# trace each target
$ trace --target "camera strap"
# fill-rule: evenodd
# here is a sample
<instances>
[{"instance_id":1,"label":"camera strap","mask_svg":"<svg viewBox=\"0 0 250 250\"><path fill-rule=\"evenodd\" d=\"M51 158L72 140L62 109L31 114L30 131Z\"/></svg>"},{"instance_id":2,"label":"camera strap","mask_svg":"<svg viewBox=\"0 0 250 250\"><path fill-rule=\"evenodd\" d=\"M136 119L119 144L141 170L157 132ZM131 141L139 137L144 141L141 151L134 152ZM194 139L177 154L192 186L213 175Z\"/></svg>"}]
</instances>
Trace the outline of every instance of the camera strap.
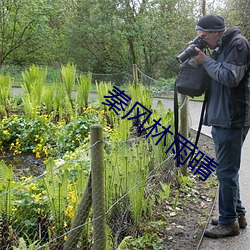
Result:
<instances>
[{"instance_id":1,"label":"camera strap","mask_svg":"<svg viewBox=\"0 0 250 250\"><path fill-rule=\"evenodd\" d=\"M176 87L174 87L174 123L175 131L174 136L175 142L176 156L177 154L176 161L176 167L178 168L180 165L180 154L178 153L180 149L179 137L178 133L179 129L179 112L178 97L178 93ZM195 148L191 156L187 165L188 168L188 166L192 160L192 159L195 154L196 148L198 144L199 139L202 127L202 124L206 106L208 93L208 90L206 90L202 106L199 122L198 129L196 135L195 144L194 142Z\"/></svg>"}]
</instances>

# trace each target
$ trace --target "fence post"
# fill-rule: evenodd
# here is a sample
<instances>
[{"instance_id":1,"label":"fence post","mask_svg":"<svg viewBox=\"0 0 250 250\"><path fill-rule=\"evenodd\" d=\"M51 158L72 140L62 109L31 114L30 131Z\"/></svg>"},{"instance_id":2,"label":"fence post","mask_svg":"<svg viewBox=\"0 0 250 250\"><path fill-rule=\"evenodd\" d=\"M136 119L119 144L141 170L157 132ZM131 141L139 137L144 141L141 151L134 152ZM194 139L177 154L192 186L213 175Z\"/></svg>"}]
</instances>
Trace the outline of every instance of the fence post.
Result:
<instances>
[{"instance_id":1,"label":"fence post","mask_svg":"<svg viewBox=\"0 0 250 250\"><path fill-rule=\"evenodd\" d=\"M188 139L189 135L188 115L188 97L185 95L181 94L180 97L180 108L181 106L180 113L180 134L187 139ZM187 165L185 164L181 166L181 171L182 175L187 175Z\"/></svg>"},{"instance_id":2,"label":"fence post","mask_svg":"<svg viewBox=\"0 0 250 250\"><path fill-rule=\"evenodd\" d=\"M92 193L93 217L93 229L94 239L93 250L106 250L106 227L105 204L104 181L104 162L103 139L103 133L102 126L98 124L90 126L91 148L91 157Z\"/></svg>"},{"instance_id":3,"label":"fence post","mask_svg":"<svg viewBox=\"0 0 250 250\"><path fill-rule=\"evenodd\" d=\"M137 65L135 64L133 64L133 82L135 86L138 84L138 74Z\"/></svg>"}]
</instances>

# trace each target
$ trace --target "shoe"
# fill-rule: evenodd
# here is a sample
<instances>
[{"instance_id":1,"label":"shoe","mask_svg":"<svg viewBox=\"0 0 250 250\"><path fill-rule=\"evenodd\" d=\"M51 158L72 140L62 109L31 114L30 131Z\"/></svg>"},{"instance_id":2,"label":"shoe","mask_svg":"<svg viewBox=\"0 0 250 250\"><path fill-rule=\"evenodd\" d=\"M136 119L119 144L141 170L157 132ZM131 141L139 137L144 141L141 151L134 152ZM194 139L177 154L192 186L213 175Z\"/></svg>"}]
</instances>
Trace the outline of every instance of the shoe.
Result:
<instances>
[{"instance_id":1,"label":"shoe","mask_svg":"<svg viewBox=\"0 0 250 250\"><path fill-rule=\"evenodd\" d=\"M222 225L224 224L218 224L218 225L211 228L205 230L204 235L210 238L221 238L230 236L234 236L239 235L240 231L238 230L240 230L238 222L235 222L231 224Z\"/></svg>"},{"instance_id":2,"label":"shoe","mask_svg":"<svg viewBox=\"0 0 250 250\"><path fill-rule=\"evenodd\" d=\"M238 216L238 221L240 229L244 229L247 225L247 223L246 219L245 214L241 214L243 215ZM211 224L216 226L217 224L218 226L218 219L216 218L212 218L211 220Z\"/></svg>"}]
</instances>

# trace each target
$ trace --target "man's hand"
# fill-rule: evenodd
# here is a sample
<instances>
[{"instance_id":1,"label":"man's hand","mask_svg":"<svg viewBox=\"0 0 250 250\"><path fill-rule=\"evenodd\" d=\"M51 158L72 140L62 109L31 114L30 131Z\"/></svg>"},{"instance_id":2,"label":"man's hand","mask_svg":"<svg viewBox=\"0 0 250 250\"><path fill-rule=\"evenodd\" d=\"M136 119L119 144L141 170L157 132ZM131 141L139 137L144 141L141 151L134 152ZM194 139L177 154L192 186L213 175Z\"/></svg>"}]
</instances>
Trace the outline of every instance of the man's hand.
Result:
<instances>
[{"instance_id":1,"label":"man's hand","mask_svg":"<svg viewBox=\"0 0 250 250\"><path fill-rule=\"evenodd\" d=\"M196 62L198 64L203 64L203 63L207 56L198 48L196 46L195 49L198 54L197 56L192 57Z\"/></svg>"}]
</instances>

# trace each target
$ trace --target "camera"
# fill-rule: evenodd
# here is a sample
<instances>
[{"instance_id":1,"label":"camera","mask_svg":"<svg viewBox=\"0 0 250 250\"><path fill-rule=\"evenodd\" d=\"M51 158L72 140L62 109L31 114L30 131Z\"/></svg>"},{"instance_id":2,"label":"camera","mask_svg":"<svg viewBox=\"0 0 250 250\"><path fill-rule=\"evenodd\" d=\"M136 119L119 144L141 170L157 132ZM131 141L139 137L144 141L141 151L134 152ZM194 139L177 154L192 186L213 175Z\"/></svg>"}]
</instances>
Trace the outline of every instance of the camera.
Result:
<instances>
[{"instance_id":1,"label":"camera","mask_svg":"<svg viewBox=\"0 0 250 250\"><path fill-rule=\"evenodd\" d=\"M207 48L207 44L201 37L197 36L190 44L181 54L177 56L177 59L179 63L182 63L189 58L199 54L195 51L195 47L200 48L198 49L202 50L206 48Z\"/></svg>"}]
</instances>

